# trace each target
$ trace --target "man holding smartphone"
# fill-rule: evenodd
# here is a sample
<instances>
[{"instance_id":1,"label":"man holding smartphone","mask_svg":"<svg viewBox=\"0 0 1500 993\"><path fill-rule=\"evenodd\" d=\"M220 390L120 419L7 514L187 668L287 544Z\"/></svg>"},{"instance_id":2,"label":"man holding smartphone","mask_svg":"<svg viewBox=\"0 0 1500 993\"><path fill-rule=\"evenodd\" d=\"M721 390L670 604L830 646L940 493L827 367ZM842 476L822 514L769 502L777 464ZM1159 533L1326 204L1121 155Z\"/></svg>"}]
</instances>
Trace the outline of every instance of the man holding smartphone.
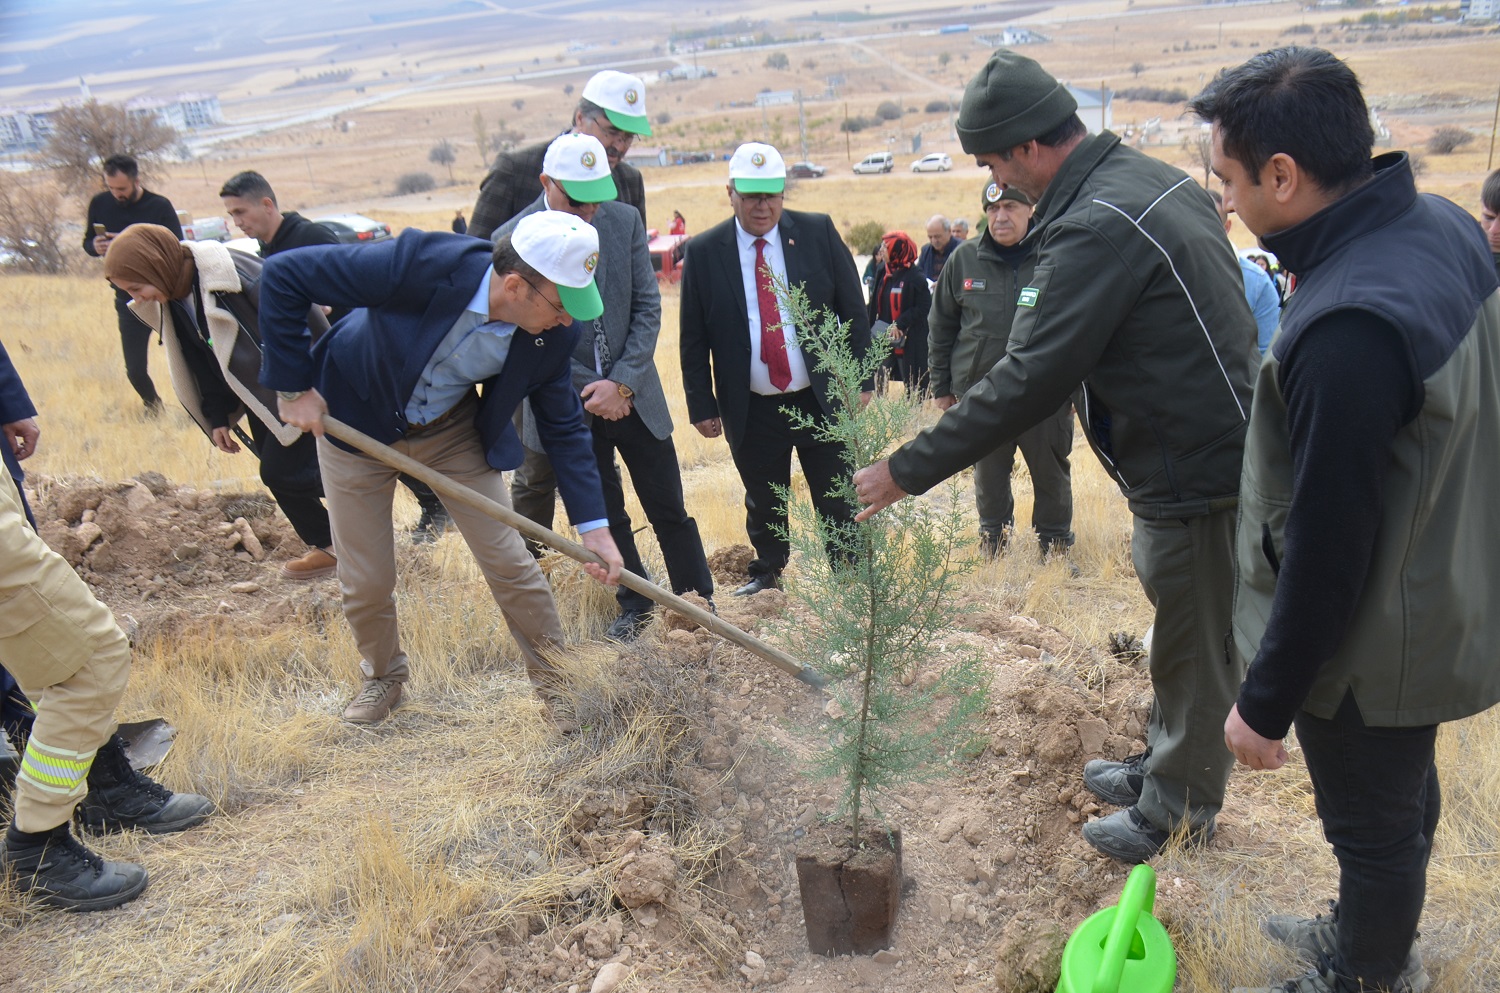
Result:
<instances>
[{"instance_id":1,"label":"man holding smartphone","mask_svg":"<svg viewBox=\"0 0 1500 993\"><path fill-rule=\"evenodd\" d=\"M105 189L91 200L88 207L83 244L84 252L102 259L114 237L133 224L158 224L172 231L180 240L182 232L174 206L166 197L146 190L139 180L138 162L130 155L118 154L105 160L102 167ZM115 303L127 378L144 403L147 416L157 416L162 408L162 402L149 375L147 361L151 329L128 311L129 295L115 290Z\"/></svg>"}]
</instances>

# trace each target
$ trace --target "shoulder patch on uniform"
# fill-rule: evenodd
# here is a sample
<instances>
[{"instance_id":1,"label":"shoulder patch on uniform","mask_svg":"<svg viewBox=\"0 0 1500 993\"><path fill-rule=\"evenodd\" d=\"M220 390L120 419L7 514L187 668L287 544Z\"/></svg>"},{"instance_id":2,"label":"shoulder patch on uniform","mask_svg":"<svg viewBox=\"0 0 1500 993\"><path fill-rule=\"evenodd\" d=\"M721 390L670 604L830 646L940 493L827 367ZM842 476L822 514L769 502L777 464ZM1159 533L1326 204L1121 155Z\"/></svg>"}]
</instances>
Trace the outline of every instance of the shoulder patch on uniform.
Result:
<instances>
[{"instance_id":1,"label":"shoulder patch on uniform","mask_svg":"<svg viewBox=\"0 0 1500 993\"><path fill-rule=\"evenodd\" d=\"M1040 290L1036 287L1025 287L1021 292L1017 301L1019 306L1031 307L1035 307L1039 298Z\"/></svg>"},{"instance_id":2,"label":"shoulder patch on uniform","mask_svg":"<svg viewBox=\"0 0 1500 993\"><path fill-rule=\"evenodd\" d=\"M986 279L979 279L967 278L963 280L963 289L968 290L977 290L982 291L986 289Z\"/></svg>"}]
</instances>

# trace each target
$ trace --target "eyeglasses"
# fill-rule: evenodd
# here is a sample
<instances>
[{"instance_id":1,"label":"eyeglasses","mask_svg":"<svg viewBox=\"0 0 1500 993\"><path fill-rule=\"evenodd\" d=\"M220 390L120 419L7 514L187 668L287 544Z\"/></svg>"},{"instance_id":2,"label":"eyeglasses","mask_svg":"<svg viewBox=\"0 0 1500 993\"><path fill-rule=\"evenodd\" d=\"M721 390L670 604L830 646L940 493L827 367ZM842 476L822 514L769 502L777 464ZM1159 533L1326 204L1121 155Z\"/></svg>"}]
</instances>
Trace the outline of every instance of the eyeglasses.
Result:
<instances>
[{"instance_id":1,"label":"eyeglasses","mask_svg":"<svg viewBox=\"0 0 1500 993\"><path fill-rule=\"evenodd\" d=\"M601 113L594 115L591 119L596 125L601 133L597 136L602 143L629 148L637 137L635 133L619 129L610 122L607 116Z\"/></svg>"},{"instance_id":2,"label":"eyeglasses","mask_svg":"<svg viewBox=\"0 0 1500 993\"><path fill-rule=\"evenodd\" d=\"M555 303L548 297L529 279L520 272L514 273L525 282L533 293L549 305L556 314L565 323L572 323L573 319L564 308Z\"/></svg>"},{"instance_id":3,"label":"eyeglasses","mask_svg":"<svg viewBox=\"0 0 1500 993\"><path fill-rule=\"evenodd\" d=\"M735 195L742 200L749 201L754 204L769 204L775 202L779 202L783 200L785 194L773 193L758 193L748 194L735 191Z\"/></svg>"}]
</instances>

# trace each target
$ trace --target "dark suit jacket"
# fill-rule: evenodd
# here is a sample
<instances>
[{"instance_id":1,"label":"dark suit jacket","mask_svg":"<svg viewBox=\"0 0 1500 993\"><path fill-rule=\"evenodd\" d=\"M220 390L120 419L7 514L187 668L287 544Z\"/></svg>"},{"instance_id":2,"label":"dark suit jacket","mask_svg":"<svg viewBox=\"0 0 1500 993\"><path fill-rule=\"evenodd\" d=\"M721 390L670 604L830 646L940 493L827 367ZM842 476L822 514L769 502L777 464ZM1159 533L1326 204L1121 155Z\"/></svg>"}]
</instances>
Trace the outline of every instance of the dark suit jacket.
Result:
<instances>
[{"instance_id":1,"label":"dark suit jacket","mask_svg":"<svg viewBox=\"0 0 1500 993\"><path fill-rule=\"evenodd\" d=\"M36 410L2 343L0 343L0 425L13 423L36 416ZM18 483L24 478L24 473L8 442L2 442L0 448L3 452L3 460L13 479Z\"/></svg>"},{"instance_id":2,"label":"dark suit jacket","mask_svg":"<svg viewBox=\"0 0 1500 993\"><path fill-rule=\"evenodd\" d=\"M659 440L669 437L674 428L654 358L661 321L661 302L657 278L652 268L645 231L637 211L614 200L600 203L592 223L600 239L600 255L594 275L604 303L602 322L612 361L604 377L634 390L633 408L652 435ZM578 322L579 342L573 357L573 382L578 391L601 377L595 369L594 322ZM544 196L495 231L494 238L510 233L521 218L546 208ZM528 417L523 441L536 451L538 440Z\"/></svg>"},{"instance_id":3,"label":"dark suit jacket","mask_svg":"<svg viewBox=\"0 0 1500 993\"><path fill-rule=\"evenodd\" d=\"M680 309L680 352L689 417L693 423L721 417L732 451L739 447L748 410L751 355L747 306L733 217L690 240L685 260ZM785 210L779 224L788 280L793 285L801 285L814 308L826 308L848 324L851 343L860 355L868 345L869 325L859 274L831 219L824 214ZM826 414L833 414L827 377L807 363L814 393Z\"/></svg>"},{"instance_id":4,"label":"dark suit jacket","mask_svg":"<svg viewBox=\"0 0 1500 993\"><path fill-rule=\"evenodd\" d=\"M494 231L526 209L542 191L540 180L545 154L553 138L500 154L482 183L468 222L468 234L490 240ZM643 224L647 223L643 177L636 167L622 161L611 171L617 187L619 202L626 203L639 211Z\"/></svg>"},{"instance_id":5,"label":"dark suit jacket","mask_svg":"<svg viewBox=\"0 0 1500 993\"><path fill-rule=\"evenodd\" d=\"M405 436L405 410L425 366L475 292L491 259L491 245L468 236L408 230L396 239L364 246L316 246L276 255L265 261L260 288L260 323L264 353L261 381L272 390L295 391L315 386L327 401L331 414L386 444ZM510 420L522 398L530 399L543 445L553 464L570 520L577 523L606 518L599 476L580 401L571 383L570 360L578 335L570 328L560 328L535 336L518 330L502 371L484 382L476 422L489 465L502 471L519 467L524 453ZM306 320L312 302L355 309L313 344Z\"/></svg>"}]
</instances>

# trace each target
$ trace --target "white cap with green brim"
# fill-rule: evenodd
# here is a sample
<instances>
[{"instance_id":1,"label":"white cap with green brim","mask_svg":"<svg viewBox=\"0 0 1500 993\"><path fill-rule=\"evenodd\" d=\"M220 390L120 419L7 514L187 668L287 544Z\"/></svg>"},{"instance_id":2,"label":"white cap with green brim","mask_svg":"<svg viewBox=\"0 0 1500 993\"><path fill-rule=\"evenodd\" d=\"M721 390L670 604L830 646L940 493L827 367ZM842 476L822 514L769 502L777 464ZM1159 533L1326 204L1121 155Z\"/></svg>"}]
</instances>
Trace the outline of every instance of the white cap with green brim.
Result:
<instances>
[{"instance_id":1,"label":"white cap with green brim","mask_svg":"<svg viewBox=\"0 0 1500 993\"><path fill-rule=\"evenodd\" d=\"M570 132L555 139L545 152L542 172L560 185L568 197L581 203L595 203L617 199L617 188L610 170L605 149L601 142L594 136Z\"/></svg>"},{"instance_id":2,"label":"white cap with green brim","mask_svg":"<svg viewBox=\"0 0 1500 993\"><path fill-rule=\"evenodd\" d=\"M648 121L645 98L645 85L639 77L613 70L605 70L594 75L583 88L582 97L603 109L609 121L618 129L638 135L649 137L652 133Z\"/></svg>"},{"instance_id":3,"label":"white cap with green brim","mask_svg":"<svg viewBox=\"0 0 1500 993\"><path fill-rule=\"evenodd\" d=\"M575 215L564 212L547 210L524 216L511 232L511 244L522 260L555 285L564 308L574 320L589 321L598 318L604 311L602 299L594 280L599 254L598 234L592 226Z\"/></svg>"},{"instance_id":4,"label":"white cap with green brim","mask_svg":"<svg viewBox=\"0 0 1500 993\"><path fill-rule=\"evenodd\" d=\"M730 159L729 174L732 185L737 192L744 194L764 193L775 194L783 193L785 189L786 166L781 155L772 145L756 142L740 145Z\"/></svg>"}]
</instances>

